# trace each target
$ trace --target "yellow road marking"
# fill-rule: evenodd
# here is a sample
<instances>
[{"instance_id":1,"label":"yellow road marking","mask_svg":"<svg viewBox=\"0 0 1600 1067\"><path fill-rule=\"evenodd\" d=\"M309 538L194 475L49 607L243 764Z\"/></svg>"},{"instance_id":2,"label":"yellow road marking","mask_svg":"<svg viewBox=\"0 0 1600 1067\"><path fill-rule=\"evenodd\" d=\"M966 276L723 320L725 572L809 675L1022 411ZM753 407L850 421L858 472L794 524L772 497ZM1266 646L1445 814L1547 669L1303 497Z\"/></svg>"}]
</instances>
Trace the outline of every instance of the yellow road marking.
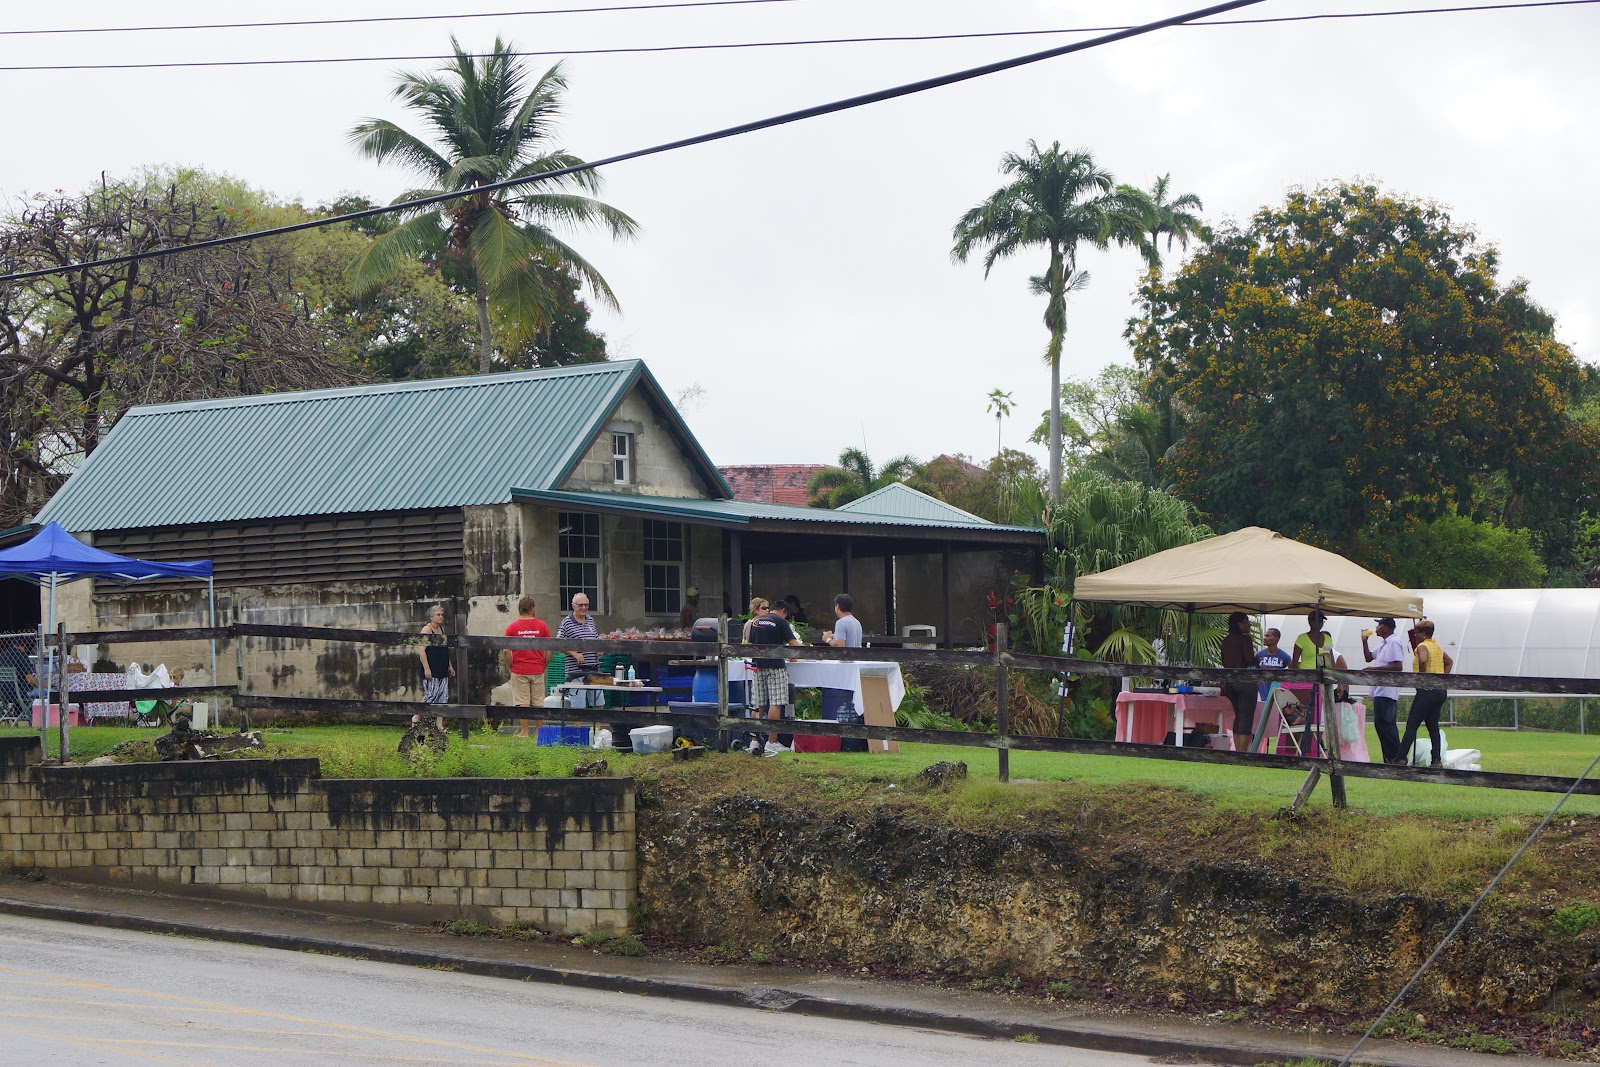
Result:
<instances>
[{"instance_id":1,"label":"yellow road marking","mask_svg":"<svg viewBox=\"0 0 1600 1067\"><path fill-rule=\"evenodd\" d=\"M98 989L190 1006L196 1009L210 1011L231 1011L236 1014L328 1027L349 1034L398 1042L432 1046L467 1052L514 1058L517 1062L541 1064L550 1067L590 1067L582 1064L511 1051L354 1026L332 1021L271 1012L132 988L124 987L9 967L0 967L0 973L49 980L81 989Z\"/></svg>"},{"instance_id":2,"label":"yellow road marking","mask_svg":"<svg viewBox=\"0 0 1600 1067\"><path fill-rule=\"evenodd\" d=\"M364 1059L384 1063L439 1063L437 1056L420 1057L387 1055L380 1053L359 1051L339 1052L324 1048L310 1049L289 1049L276 1046L257 1046L214 1043L144 1040L112 1038L81 1038L82 1041L117 1046L134 1046L185 1049L219 1052L244 1052L267 1053L277 1056L315 1056L321 1058L337 1057L351 1059ZM516 1067L521 1061L499 1060L467 1060L451 1058L451 1067Z\"/></svg>"},{"instance_id":3,"label":"yellow road marking","mask_svg":"<svg viewBox=\"0 0 1600 1067\"><path fill-rule=\"evenodd\" d=\"M0 1027L0 1032L12 1033L36 1037L69 1045L84 1045L101 1052L106 1051L106 1041L80 1038L18 1027ZM166 1056L129 1049L117 1049L132 1057L167 1064L176 1064L182 1067L205 1067L190 1060L181 1060Z\"/></svg>"}]
</instances>

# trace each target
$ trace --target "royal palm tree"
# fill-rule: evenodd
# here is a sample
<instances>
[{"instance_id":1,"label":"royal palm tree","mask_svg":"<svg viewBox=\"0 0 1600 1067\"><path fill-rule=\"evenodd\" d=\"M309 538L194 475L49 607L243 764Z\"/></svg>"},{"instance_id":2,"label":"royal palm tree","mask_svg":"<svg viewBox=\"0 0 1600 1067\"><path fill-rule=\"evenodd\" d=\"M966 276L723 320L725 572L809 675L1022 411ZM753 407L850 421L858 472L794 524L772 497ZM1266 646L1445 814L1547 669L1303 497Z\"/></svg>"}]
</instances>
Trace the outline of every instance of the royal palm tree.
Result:
<instances>
[{"instance_id":1,"label":"royal palm tree","mask_svg":"<svg viewBox=\"0 0 1600 1067\"><path fill-rule=\"evenodd\" d=\"M618 304L608 283L584 257L554 234L553 225L597 226L620 238L632 237L638 226L630 216L588 195L599 191L602 179L592 171L581 171L526 186L487 191L402 213L406 221L375 238L349 267L349 283L358 291L367 291L393 274L407 257L436 258L469 270L475 292L480 339L479 371L490 371L493 348L491 309L509 340L524 341L548 325L559 296L547 281L549 267L560 265L581 279L598 300L614 308ZM530 71L515 60L513 46L497 38L489 56L469 56L452 37L453 61L437 72L401 74L392 94L431 126L432 143L385 119L367 119L350 130L351 141L361 153L381 163L395 161L428 183L399 196L396 204L446 192L468 190L507 180L529 178L582 164L582 159L551 144L567 83L559 62L530 83Z\"/></svg>"},{"instance_id":2,"label":"royal palm tree","mask_svg":"<svg viewBox=\"0 0 1600 1067\"><path fill-rule=\"evenodd\" d=\"M1078 270L1077 255L1082 244L1104 251L1111 243L1141 247L1145 244L1138 198L1117 188L1111 174L1096 165L1089 151L1062 151L1058 141L1043 151L1030 139L1026 155L1006 153L999 169L1012 180L962 216L953 229L952 260L964 263L973 252L983 248L986 278L996 262L1026 249L1041 247L1049 254L1046 272L1029 280L1033 292L1046 296L1045 324L1050 333L1045 358L1050 368L1049 490L1052 500L1060 500L1062 450L1060 380L1060 363L1066 324L1066 296L1087 284L1088 275Z\"/></svg>"},{"instance_id":3,"label":"royal palm tree","mask_svg":"<svg viewBox=\"0 0 1600 1067\"><path fill-rule=\"evenodd\" d=\"M897 456L877 468L864 450L846 447L840 454L837 466L817 471L808 484L809 506L833 509L895 482L913 483L921 479L925 466L909 455Z\"/></svg>"},{"instance_id":4,"label":"royal palm tree","mask_svg":"<svg viewBox=\"0 0 1600 1067\"><path fill-rule=\"evenodd\" d=\"M1162 266L1160 243L1165 236L1167 252L1171 252L1174 241L1185 251L1191 238L1200 238L1206 233L1206 227L1197 213L1203 210L1203 203L1198 195L1190 192L1171 198L1170 174L1157 177L1149 190L1140 190L1126 186L1122 187L1123 192L1140 198L1139 211L1142 232L1146 238L1145 257L1152 270L1159 272Z\"/></svg>"},{"instance_id":5,"label":"royal palm tree","mask_svg":"<svg viewBox=\"0 0 1600 1067\"><path fill-rule=\"evenodd\" d=\"M1010 414L1013 407L1011 394L997 388L988 393L986 410L994 413L997 421L997 460L1003 450L1001 431L1002 419Z\"/></svg>"}]
</instances>

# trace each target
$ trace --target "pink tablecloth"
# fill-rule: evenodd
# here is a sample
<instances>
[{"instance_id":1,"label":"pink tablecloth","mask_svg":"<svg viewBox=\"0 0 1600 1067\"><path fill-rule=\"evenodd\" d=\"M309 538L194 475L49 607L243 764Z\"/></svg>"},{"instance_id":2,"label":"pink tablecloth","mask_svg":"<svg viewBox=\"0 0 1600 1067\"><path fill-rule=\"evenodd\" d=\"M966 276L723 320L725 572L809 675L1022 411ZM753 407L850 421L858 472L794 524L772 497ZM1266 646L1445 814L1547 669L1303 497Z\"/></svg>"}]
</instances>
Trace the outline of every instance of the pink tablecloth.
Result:
<instances>
[{"instance_id":1,"label":"pink tablecloth","mask_svg":"<svg viewBox=\"0 0 1600 1067\"><path fill-rule=\"evenodd\" d=\"M68 675L66 680L70 698L74 704L81 704L81 716L86 722L101 717L126 717L132 714L133 709L129 701L99 702L83 703L79 695L96 691L126 689L131 688L127 675L120 673L79 673Z\"/></svg>"},{"instance_id":2,"label":"pink tablecloth","mask_svg":"<svg viewBox=\"0 0 1600 1067\"><path fill-rule=\"evenodd\" d=\"M1201 722L1218 724L1218 736L1232 738L1233 706L1225 697L1187 694L1124 692L1117 696L1115 741L1127 743L1160 744L1169 732L1183 733L1182 729Z\"/></svg>"}]
</instances>

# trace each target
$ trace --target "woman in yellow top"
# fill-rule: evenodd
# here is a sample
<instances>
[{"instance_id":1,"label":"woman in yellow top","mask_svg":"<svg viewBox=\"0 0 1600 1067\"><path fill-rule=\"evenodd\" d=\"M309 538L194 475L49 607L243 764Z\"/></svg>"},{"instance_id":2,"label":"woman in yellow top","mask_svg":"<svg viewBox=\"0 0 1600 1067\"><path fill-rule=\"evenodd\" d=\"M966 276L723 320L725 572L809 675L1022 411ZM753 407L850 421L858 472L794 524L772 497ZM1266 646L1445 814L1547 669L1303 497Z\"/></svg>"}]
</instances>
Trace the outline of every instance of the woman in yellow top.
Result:
<instances>
[{"instance_id":1,"label":"woman in yellow top","mask_svg":"<svg viewBox=\"0 0 1600 1067\"><path fill-rule=\"evenodd\" d=\"M1440 725L1440 714L1448 694L1444 688L1434 689L1419 689L1413 698L1400 748L1400 763L1409 765L1419 726L1426 725L1431 743L1430 769L1442 769L1443 746ZM1453 659L1434 641L1435 625L1431 620L1421 620L1415 628L1421 639L1414 648L1415 668L1418 674L1447 674L1453 671Z\"/></svg>"}]
</instances>

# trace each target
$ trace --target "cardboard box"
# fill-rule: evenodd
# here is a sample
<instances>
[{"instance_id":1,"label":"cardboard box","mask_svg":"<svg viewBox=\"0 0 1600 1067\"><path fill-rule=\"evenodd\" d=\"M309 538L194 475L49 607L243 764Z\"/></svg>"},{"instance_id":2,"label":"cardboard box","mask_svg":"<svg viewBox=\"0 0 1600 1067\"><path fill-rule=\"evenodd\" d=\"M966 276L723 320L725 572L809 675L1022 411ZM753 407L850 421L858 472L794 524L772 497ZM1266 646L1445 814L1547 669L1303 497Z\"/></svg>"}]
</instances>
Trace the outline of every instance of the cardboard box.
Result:
<instances>
[{"instance_id":1,"label":"cardboard box","mask_svg":"<svg viewBox=\"0 0 1600 1067\"><path fill-rule=\"evenodd\" d=\"M864 671L860 680L864 703L864 721L866 725L893 728L896 724L887 677L866 675ZM898 740L870 739L868 743L868 752L899 752Z\"/></svg>"}]
</instances>

